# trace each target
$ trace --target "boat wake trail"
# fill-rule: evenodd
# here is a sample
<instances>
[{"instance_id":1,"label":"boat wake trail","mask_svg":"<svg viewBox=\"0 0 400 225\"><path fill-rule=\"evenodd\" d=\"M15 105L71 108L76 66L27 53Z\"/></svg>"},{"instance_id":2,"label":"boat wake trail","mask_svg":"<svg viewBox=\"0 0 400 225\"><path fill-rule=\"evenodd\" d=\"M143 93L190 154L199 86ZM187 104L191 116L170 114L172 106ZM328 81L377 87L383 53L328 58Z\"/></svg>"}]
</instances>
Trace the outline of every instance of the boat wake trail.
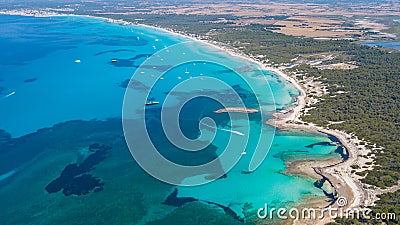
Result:
<instances>
[{"instance_id":1,"label":"boat wake trail","mask_svg":"<svg viewBox=\"0 0 400 225\"><path fill-rule=\"evenodd\" d=\"M210 125L203 123L200 119L200 123L208 127L217 129L223 131L232 133L240 136L244 136L246 134L241 133L241 132L229 129L227 129L211 126Z\"/></svg>"}]
</instances>

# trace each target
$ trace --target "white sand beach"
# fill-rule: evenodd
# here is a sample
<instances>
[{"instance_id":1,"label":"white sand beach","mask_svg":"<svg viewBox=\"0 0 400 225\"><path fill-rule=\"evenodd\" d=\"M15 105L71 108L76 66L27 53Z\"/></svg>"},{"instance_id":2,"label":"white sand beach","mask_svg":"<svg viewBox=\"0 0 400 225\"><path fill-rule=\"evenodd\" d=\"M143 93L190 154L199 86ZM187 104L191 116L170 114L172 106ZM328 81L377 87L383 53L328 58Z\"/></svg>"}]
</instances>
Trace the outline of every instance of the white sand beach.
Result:
<instances>
[{"instance_id":1,"label":"white sand beach","mask_svg":"<svg viewBox=\"0 0 400 225\"><path fill-rule=\"evenodd\" d=\"M362 206L372 206L377 199L377 194L384 192L382 190L363 184L359 181L360 177L351 172L351 166L356 164L362 167L365 163L360 156L365 154L369 151L364 145L360 145L360 140L355 136L342 131L329 129L306 123L300 119L307 107L308 103L312 102L309 96L310 88L304 87L294 75L288 73L282 68L267 67L262 63L257 61L254 57L248 56L236 50L219 43L209 40L200 39L196 37L173 30L128 22L121 20L116 20L107 18L97 17L113 23L127 25L142 26L160 29L173 35L182 35L187 38L207 44L226 52L231 56L240 58L251 61L259 65L260 69L264 70L271 71L293 84L299 90L300 94L296 99L295 104L287 108L284 113L280 112L274 113L274 119L265 122L280 129L290 129L301 130L311 132L320 132L331 135L337 138L340 142L348 151L348 159L340 162L331 162L335 165L331 165L325 161L302 162L301 164L297 164L296 167L304 170L304 174L314 177L323 176L327 178L337 192L337 196L344 197L347 199L348 203L347 207L356 208ZM38 11L11 11L9 12L0 12L4 14L31 16L55 16L58 14ZM313 222L316 224L322 224L330 221L323 220ZM308 86L315 87L313 83L309 81Z\"/></svg>"}]
</instances>

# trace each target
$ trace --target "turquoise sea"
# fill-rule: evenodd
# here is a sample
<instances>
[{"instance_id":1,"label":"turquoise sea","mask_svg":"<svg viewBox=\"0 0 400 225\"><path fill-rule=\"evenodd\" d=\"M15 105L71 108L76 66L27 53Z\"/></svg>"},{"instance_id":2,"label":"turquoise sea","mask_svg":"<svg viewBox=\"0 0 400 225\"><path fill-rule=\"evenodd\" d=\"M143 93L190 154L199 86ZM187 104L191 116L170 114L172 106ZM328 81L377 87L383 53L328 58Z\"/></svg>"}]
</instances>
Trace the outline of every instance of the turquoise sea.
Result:
<instances>
[{"instance_id":1,"label":"turquoise sea","mask_svg":"<svg viewBox=\"0 0 400 225\"><path fill-rule=\"evenodd\" d=\"M89 17L46 17L42 18L0 15L0 224L241 224L254 221L257 209L265 206L286 207L299 205L314 197L322 198L331 192L325 187L321 190L314 185L315 179L284 174L286 160L338 158L342 149L334 138L322 135L277 130L263 123L275 112L293 104L298 91L289 83L271 72L257 70L254 63L232 56L221 50L157 29L139 26L124 26ZM145 143L147 137L166 159L187 166L196 166L217 159L217 166L212 173L191 175L163 170L148 153ZM142 152L146 162L154 167L148 171L162 171L174 179L174 184L162 182L145 172L136 161L137 151ZM200 137L198 144L210 143L199 152L184 152L174 144L180 144L183 136L192 141ZM229 143L239 153L238 162L229 169L220 158ZM258 114L217 114L213 111L225 107L240 106L258 109ZM162 125L168 124L176 119L184 136L174 132L170 136ZM249 171L253 155L260 164L255 171ZM128 129L122 123L122 116L129 120L132 126ZM148 101L160 101L159 105L143 106ZM272 146L263 161L261 153ZM140 129L141 118L147 130ZM201 185L187 186L195 180ZM174 110L181 107L179 114Z\"/></svg>"}]
</instances>

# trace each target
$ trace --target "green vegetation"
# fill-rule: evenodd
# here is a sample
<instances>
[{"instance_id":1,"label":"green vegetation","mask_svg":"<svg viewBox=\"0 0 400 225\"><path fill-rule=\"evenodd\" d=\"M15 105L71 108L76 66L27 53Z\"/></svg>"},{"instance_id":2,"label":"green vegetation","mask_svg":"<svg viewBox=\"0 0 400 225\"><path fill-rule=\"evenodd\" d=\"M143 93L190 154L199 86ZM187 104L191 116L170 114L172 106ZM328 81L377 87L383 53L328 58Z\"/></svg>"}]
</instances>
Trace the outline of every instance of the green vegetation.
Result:
<instances>
[{"instance_id":1,"label":"green vegetation","mask_svg":"<svg viewBox=\"0 0 400 225\"><path fill-rule=\"evenodd\" d=\"M351 165L351 168L356 169L360 169L360 166L358 165Z\"/></svg>"},{"instance_id":2,"label":"green vegetation","mask_svg":"<svg viewBox=\"0 0 400 225\"><path fill-rule=\"evenodd\" d=\"M367 176L363 181L383 188L396 185L400 177L400 141L399 137L400 129L399 123L400 117L400 85L398 81L400 76L400 52L395 52L391 53L374 48L369 48L361 47L353 50L349 49L345 53L352 56L353 60L357 62L358 68L351 70L319 70L312 68L303 68L308 74L308 76L321 77L320 80L327 84L330 93L322 97L323 101L316 104L316 109L310 111L303 119L317 124L323 126L327 126L331 120L332 122L345 121L345 123L330 125L330 128L343 130L349 133L355 133L359 138L363 138L371 144L376 144L385 148L382 153L380 150L375 152L377 165ZM334 94L342 90L344 94Z\"/></svg>"},{"instance_id":3,"label":"green vegetation","mask_svg":"<svg viewBox=\"0 0 400 225\"><path fill-rule=\"evenodd\" d=\"M359 175L366 175L363 182L384 188L396 185L400 178L400 124L400 52L392 50L387 50L364 46L348 41L322 41L276 34L266 30L264 26L258 25L236 26L230 23L210 23L216 16L162 15L136 15L124 16L108 15L108 16L129 21L137 21L134 19L143 19L142 23L170 28L199 36L206 36L210 39L227 44L240 50L249 55L260 56L260 60L265 60L274 65L290 64L292 59L308 59L313 55L329 54L335 57L330 63L354 61L359 68L348 70L320 70L305 64L294 67L290 71L300 71L308 77L312 77L328 85L328 94L324 95L319 103L302 118L305 121L314 123L324 127L343 130L349 133L354 133L371 147L375 144L384 148L383 150L374 150L377 166L371 171L366 171ZM400 192L382 195L375 208L373 213L390 211L399 214L400 208L397 202ZM337 220L341 224L359 224L359 221L343 220ZM399 220L394 221L383 221L389 224L398 224ZM329 125L330 121L334 122L345 121L344 123ZM378 221L363 221L361 222L374 224Z\"/></svg>"},{"instance_id":4,"label":"green vegetation","mask_svg":"<svg viewBox=\"0 0 400 225\"><path fill-rule=\"evenodd\" d=\"M213 30L221 29L232 23L217 23L213 22L223 18L230 20L236 20L237 17L230 15L192 15L188 16L171 14L163 15L165 14L156 15L152 14L148 14L134 15L128 17L126 16L111 14L100 15L109 18L122 19L127 21L143 23L149 25L172 29L190 34L201 34L203 35Z\"/></svg>"},{"instance_id":5,"label":"green vegetation","mask_svg":"<svg viewBox=\"0 0 400 225\"><path fill-rule=\"evenodd\" d=\"M382 220L377 221L376 224L381 221L386 223L387 224L391 225L400 224L400 217L399 213L400 203L400 193L398 190L397 192L384 194L380 196L380 200L376 201L376 206L373 208L375 217L377 213L382 213L386 214L390 213L394 213L396 214L396 218L394 218Z\"/></svg>"}]
</instances>

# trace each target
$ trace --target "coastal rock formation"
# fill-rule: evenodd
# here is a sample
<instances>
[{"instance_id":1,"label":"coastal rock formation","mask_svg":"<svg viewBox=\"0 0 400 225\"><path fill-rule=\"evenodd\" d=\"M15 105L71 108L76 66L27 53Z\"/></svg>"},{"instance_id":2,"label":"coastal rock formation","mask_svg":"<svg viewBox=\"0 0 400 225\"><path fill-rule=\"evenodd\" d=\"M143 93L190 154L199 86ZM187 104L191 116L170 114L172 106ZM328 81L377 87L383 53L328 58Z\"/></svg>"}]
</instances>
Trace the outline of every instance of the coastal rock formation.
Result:
<instances>
[{"instance_id":1,"label":"coastal rock formation","mask_svg":"<svg viewBox=\"0 0 400 225\"><path fill-rule=\"evenodd\" d=\"M232 108L225 108L214 111L214 113L225 113L232 112L245 113L250 114L254 113L258 113L259 111L258 109L248 108L236 108L230 107Z\"/></svg>"}]
</instances>

